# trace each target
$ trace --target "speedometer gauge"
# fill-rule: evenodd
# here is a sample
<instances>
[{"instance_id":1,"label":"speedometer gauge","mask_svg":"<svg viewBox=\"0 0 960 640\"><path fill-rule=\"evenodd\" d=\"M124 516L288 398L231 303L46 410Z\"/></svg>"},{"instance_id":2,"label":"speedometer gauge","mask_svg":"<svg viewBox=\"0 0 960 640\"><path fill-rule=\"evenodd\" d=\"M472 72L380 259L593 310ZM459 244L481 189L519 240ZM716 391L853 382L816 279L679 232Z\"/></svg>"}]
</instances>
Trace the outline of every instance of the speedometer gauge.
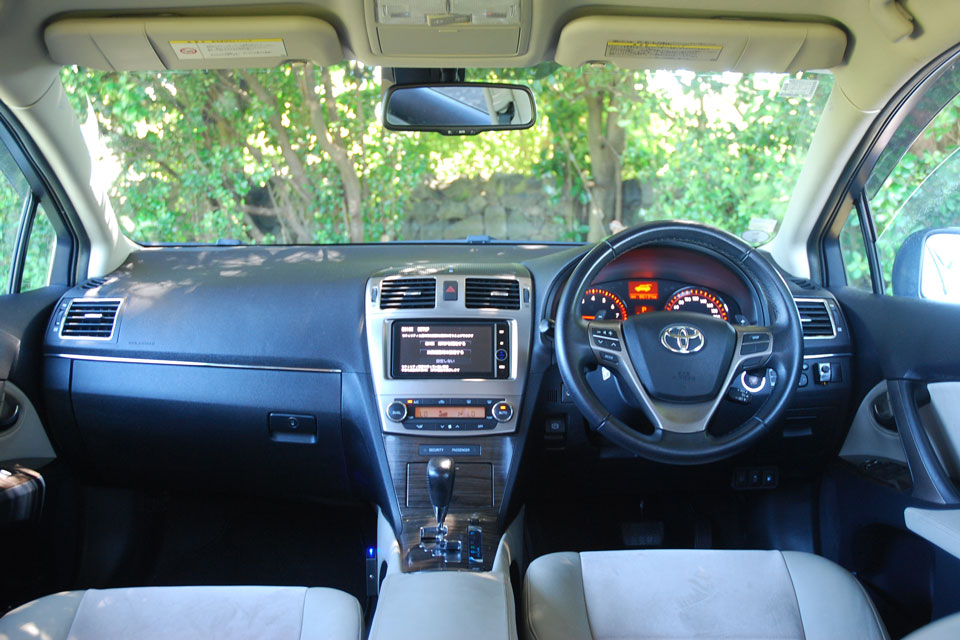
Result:
<instances>
[{"instance_id":1,"label":"speedometer gauge","mask_svg":"<svg viewBox=\"0 0 960 640\"><path fill-rule=\"evenodd\" d=\"M700 288L686 287L674 293L665 306L665 311L684 311L704 314L719 318L725 321L728 320L729 309L725 302L718 296Z\"/></svg>"},{"instance_id":2,"label":"speedometer gauge","mask_svg":"<svg viewBox=\"0 0 960 640\"><path fill-rule=\"evenodd\" d=\"M626 308L622 300L614 294L599 288L591 288L586 291L581 301L581 315L584 320L624 320L627 314Z\"/></svg>"}]
</instances>

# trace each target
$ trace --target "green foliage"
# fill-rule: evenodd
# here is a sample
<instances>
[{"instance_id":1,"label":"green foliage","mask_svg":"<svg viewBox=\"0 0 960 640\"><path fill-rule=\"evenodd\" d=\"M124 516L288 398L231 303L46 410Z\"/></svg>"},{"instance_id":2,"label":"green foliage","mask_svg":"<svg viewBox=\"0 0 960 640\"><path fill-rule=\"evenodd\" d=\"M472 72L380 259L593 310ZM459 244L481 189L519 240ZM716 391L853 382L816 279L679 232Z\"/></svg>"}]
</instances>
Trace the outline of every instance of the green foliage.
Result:
<instances>
[{"instance_id":1,"label":"green foliage","mask_svg":"<svg viewBox=\"0 0 960 640\"><path fill-rule=\"evenodd\" d=\"M960 225L960 156L956 153L960 145L960 97L955 97L935 117L899 161L870 202L870 206L878 232L877 247L886 290L891 293L892 271L897 251L909 235L921 230Z\"/></svg>"},{"instance_id":2,"label":"green foliage","mask_svg":"<svg viewBox=\"0 0 960 640\"><path fill-rule=\"evenodd\" d=\"M531 69L473 71L471 80L517 80L529 83L537 97L540 120L526 131L490 133L464 138L387 132L379 124L376 111L380 98L379 71L355 62L324 69L294 64L268 70L161 73L104 72L65 68L61 78L75 109L84 118L89 101L105 144L103 171L110 171L112 202L125 232L142 242L209 242L226 237L248 242L308 243L401 239L412 192L421 185L448 184L458 179L510 173L547 180L550 229L561 229L558 236L533 240L581 240L608 233L614 219L628 225L644 220L671 218L702 221L742 234L754 218L779 220L801 169L807 147L832 86L832 75L818 75L819 87L811 100L778 97L781 77L629 71L611 67L570 69L547 63ZM636 181L642 201L620 198L626 181ZM359 203L351 197L356 183L360 191Z\"/></svg>"}]
</instances>

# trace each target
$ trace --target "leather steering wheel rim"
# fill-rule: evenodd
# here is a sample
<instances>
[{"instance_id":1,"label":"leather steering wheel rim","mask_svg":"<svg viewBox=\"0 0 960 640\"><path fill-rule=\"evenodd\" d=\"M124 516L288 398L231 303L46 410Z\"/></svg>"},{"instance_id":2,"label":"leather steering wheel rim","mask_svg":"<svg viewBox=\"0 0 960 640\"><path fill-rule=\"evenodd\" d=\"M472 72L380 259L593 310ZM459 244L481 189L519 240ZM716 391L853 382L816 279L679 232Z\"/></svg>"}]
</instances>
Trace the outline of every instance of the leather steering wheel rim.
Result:
<instances>
[{"instance_id":1,"label":"leather steering wheel rim","mask_svg":"<svg viewBox=\"0 0 960 640\"><path fill-rule=\"evenodd\" d=\"M555 346L560 374L574 402L592 428L620 447L656 462L685 465L702 464L724 459L743 451L770 430L786 409L797 386L801 371L803 348L802 328L794 300L783 278L773 265L753 248L729 233L695 223L679 222L655 222L627 229L599 243L580 260L562 289L556 318ZM587 383L586 368L602 364L610 369L609 360L601 362L599 356L609 357L616 353L597 349L597 323L587 323L580 317L579 304L583 293L605 266L628 251L645 246L673 246L707 254L723 262L741 276L755 292L759 302L759 326L732 328L737 334L735 351L726 378L711 410L706 402L696 406L705 409L699 415L703 429L681 433L669 420L667 409L683 412L694 405L683 400L669 402L654 400L635 374L634 359L641 355L638 349L631 349L627 333L614 334L623 346L620 364L614 367L614 373L644 399L644 410L656 427L652 436L632 428L607 410ZM733 376L748 365L752 368L773 368L778 376L770 395L751 418L721 436L709 434L706 425L726 391ZM756 357L743 355L747 339L765 334L771 343L766 353ZM603 323L607 331L616 331L617 323ZM658 312L673 317L681 314ZM677 425L687 428L682 421Z\"/></svg>"}]
</instances>

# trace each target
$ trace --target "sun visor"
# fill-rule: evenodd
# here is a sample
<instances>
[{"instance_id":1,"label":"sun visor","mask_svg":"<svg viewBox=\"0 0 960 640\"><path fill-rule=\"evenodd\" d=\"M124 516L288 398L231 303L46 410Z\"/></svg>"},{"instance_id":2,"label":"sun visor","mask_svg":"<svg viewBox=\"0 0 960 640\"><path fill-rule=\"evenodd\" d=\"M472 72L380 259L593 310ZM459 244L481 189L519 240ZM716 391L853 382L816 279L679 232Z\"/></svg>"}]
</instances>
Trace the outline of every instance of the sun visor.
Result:
<instances>
[{"instance_id":1,"label":"sun visor","mask_svg":"<svg viewBox=\"0 0 960 640\"><path fill-rule=\"evenodd\" d=\"M45 30L44 37L51 57L57 63L106 70L216 69L270 67L292 60L310 61L322 65L336 64L344 58L337 32L328 22L312 17L260 17L196 17L74 18L53 22Z\"/></svg>"},{"instance_id":2,"label":"sun visor","mask_svg":"<svg viewBox=\"0 0 960 640\"><path fill-rule=\"evenodd\" d=\"M846 33L834 26L819 23L762 21L727 19L689 19L610 16L594 16L572 20L561 30L555 57L558 63L567 66L577 66L590 62L608 62L622 68L641 69L686 69L694 71L785 72L830 68L842 64L847 43Z\"/></svg>"}]
</instances>

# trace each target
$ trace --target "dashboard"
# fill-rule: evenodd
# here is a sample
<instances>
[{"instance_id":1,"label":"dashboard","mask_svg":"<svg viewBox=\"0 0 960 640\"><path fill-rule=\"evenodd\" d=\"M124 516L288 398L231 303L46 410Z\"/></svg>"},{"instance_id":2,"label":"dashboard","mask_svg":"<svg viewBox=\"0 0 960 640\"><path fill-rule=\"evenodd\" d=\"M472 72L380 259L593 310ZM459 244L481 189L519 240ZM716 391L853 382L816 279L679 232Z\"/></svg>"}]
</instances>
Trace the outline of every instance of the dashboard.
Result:
<instances>
[{"instance_id":1,"label":"dashboard","mask_svg":"<svg viewBox=\"0 0 960 640\"><path fill-rule=\"evenodd\" d=\"M50 425L65 458L100 482L203 483L229 492L252 465L269 481L257 490L341 500L363 496L381 506L392 521L426 514L424 488L406 481L421 478L426 459L440 450L461 458L464 496L489 516L507 509L522 457L535 466L537 457L518 455L526 447L552 457L540 472L575 480L608 452L587 429L559 379L550 322L557 312L559 292L586 249L583 245L465 244L396 244L326 247L184 247L139 250L113 273L70 289L56 305L46 330L43 373ZM697 311L752 325L762 321L758 293L743 275L713 256L677 246L639 247L617 258L598 273L580 310L585 315L613 317L667 310ZM848 329L830 292L788 282L796 298L822 314L826 336L807 339L804 349L809 367L782 428L791 458L828 449L847 407L850 379ZM753 406L727 399L731 425ZM828 385L815 378L819 365L831 365L834 377ZM755 392L753 403L761 402L767 389ZM597 369L598 384L612 386Z\"/></svg>"}]
</instances>

